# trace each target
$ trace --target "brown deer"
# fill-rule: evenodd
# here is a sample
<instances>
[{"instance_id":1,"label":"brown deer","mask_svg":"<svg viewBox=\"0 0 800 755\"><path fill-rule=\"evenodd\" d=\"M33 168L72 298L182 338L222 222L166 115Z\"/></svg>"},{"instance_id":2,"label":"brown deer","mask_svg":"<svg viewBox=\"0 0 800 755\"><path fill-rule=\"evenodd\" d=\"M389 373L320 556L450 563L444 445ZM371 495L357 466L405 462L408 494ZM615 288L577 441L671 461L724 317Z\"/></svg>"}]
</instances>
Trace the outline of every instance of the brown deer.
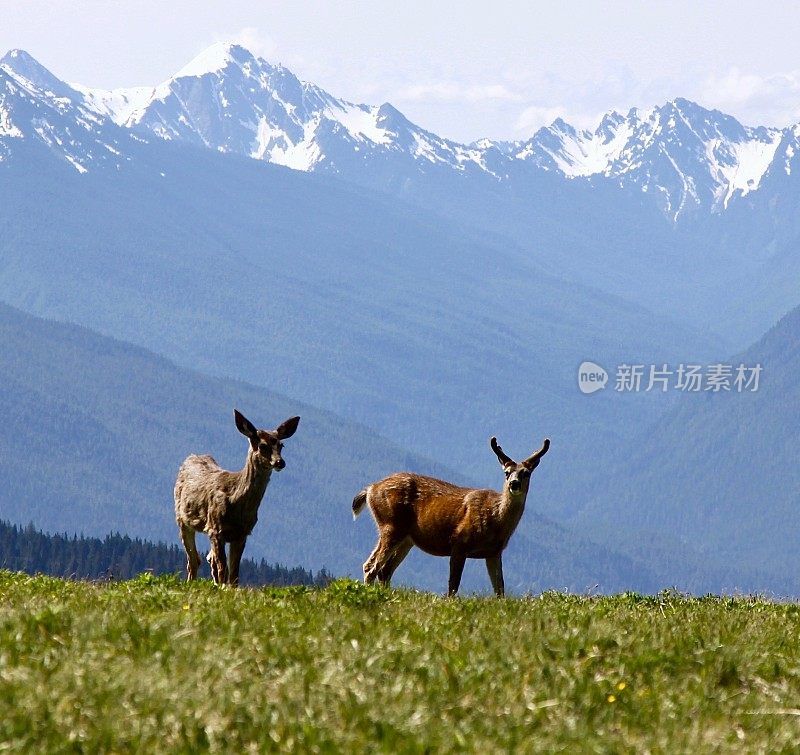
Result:
<instances>
[{"instance_id":1,"label":"brown deer","mask_svg":"<svg viewBox=\"0 0 800 755\"><path fill-rule=\"evenodd\" d=\"M504 596L502 554L523 513L531 475L550 446L550 439L545 439L542 448L519 464L503 452L493 436L490 444L502 467L506 478L502 492L459 487L444 481L411 473L398 473L370 485L358 493L352 502L354 519L367 504L378 526L379 542L363 566L365 583L371 583L376 579L387 587L394 572L414 545L432 555L450 558L448 596L454 596L458 590L466 558L484 558L495 595Z\"/></svg>"},{"instance_id":2,"label":"brown deer","mask_svg":"<svg viewBox=\"0 0 800 755\"><path fill-rule=\"evenodd\" d=\"M292 436L298 427L300 418L296 416L286 420L273 431L259 430L237 410L234 411L236 427L249 441L248 453L244 468L238 472L224 471L210 455L190 455L180 467L174 490L176 520L187 556L187 580L195 580L200 562L195 543L196 531L207 533L212 548L207 556L215 584L238 585L240 562L247 538L255 526L259 507L273 471L280 471L286 466L282 456L283 440ZM230 570L226 558L225 543L230 543Z\"/></svg>"}]
</instances>

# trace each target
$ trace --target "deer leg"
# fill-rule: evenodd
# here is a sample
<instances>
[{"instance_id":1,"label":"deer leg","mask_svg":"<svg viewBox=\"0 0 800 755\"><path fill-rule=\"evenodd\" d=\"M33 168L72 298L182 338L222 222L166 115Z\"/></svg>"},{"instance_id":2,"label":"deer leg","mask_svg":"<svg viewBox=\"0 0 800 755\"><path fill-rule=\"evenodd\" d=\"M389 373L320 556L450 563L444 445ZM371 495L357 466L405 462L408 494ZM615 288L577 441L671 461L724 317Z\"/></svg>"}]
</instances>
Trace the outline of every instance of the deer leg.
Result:
<instances>
[{"instance_id":1,"label":"deer leg","mask_svg":"<svg viewBox=\"0 0 800 755\"><path fill-rule=\"evenodd\" d=\"M504 597L504 581L502 567L502 555L500 555L486 559L487 570L495 593L498 597Z\"/></svg>"},{"instance_id":2,"label":"deer leg","mask_svg":"<svg viewBox=\"0 0 800 755\"><path fill-rule=\"evenodd\" d=\"M195 540L195 530L187 525L180 523L180 535L187 557L187 582L196 579L200 562L200 558L197 552Z\"/></svg>"},{"instance_id":3,"label":"deer leg","mask_svg":"<svg viewBox=\"0 0 800 755\"><path fill-rule=\"evenodd\" d=\"M212 579L216 585L218 581L217 568L213 553L210 549L205 559L208 561L210 569Z\"/></svg>"},{"instance_id":4,"label":"deer leg","mask_svg":"<svg viewBox=\"0 0 800 755\"><path fill-rule=\"evenodd\" d=\"M211 546L211 550L209 562L211 563L212 577L217 585L223 585L227 583L228 577L228 573L227 560L225 550L225 544L221 535L209 535Z\"/></svg>"},{"instance_id":5,"label":"deer leg","mask_svg":"<svg viewBox=\"0 0 800 755\"><path fill-rule=\"evenodd\" d=\"M448 587L448 597L455 596L459 588L462 574L466 559L466 556L459 553L453 552L450 558L450 567Z\"/></svg>"},{"instance_id":6,"label":"deer leg","mask_svg":"<svg viewBox=\"0 0 800 755\"><path fill-rule=\"evenodd\" d=\"M366 562L363 565L364 583L369 584L373 582L377 576L373 568L376 558L380 550L382 541L379 538L379 540Z\"/></svg>"},{"instance_id":7,"label":"deer leg","mask_svg":"<svg viewBox=\"0 0 800 755\"><path fill-rule=\"evenodd\" d=\"M382 569L378 572L377 577L380 583L388 588L393 574L408 554L413 546L413 540L409 537L395 545L389 558Z\"/></svg>"},{"instance_id":8,"label":"deer leg","mask_svg":"<svg viewBox=\"0 0 800 755\"><path fill-rule=\"evenodd\" d=\"M386 584L382 575L394 552L395 548L403 542L406 538L398 538L393 529L387 527L380 530L380 539L378 544L370 557L364 566L364 579L365 583L372 583L377 577L382 584Z\"/></svg>"},{"instance_id":9,"label":"deer leg","mask_svg":"<svg viewBox=\"0 0 800 755\"><path fill-rule=\"evenodd\" d=\"M229 584L235 587L239 585L239 573L240 563L246 542L246 537L240 540L230 542L230 549Z\"/></svg>"}]
</instances>

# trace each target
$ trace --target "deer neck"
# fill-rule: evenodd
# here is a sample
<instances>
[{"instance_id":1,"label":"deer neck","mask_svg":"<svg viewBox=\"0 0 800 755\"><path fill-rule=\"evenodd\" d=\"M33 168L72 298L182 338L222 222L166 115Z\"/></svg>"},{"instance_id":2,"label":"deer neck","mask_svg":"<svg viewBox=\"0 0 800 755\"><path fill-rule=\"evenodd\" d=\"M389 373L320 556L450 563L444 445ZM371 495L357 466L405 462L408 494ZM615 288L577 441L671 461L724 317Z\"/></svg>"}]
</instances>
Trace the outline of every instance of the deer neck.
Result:
<instances>
[{"instance_id":1,"label":"deer neck","mask_svg":"<svg viewBox=\"0 0 800 755\"><path fill-rule=\"evenodd\" d=\"M239 481L233 497L238 500L249 499L258 503L263 496L272 473L272 468L258 457L257 453L250 448L244 468L239 472Z\"/></svg>"},{"instance_id":2,"label":"deer neck","mask_svg":"<svg viewBox=\"0 0 800 755\"><path fill-rule=\"evenodd\" d=\"M515 526L524 511L528 490L527 486L517 493L513 494L510 492L507 485L505 485L499 497L498 508L498 513L501 519L513 521L513 526Z\"/></svg>"}]
</instances>

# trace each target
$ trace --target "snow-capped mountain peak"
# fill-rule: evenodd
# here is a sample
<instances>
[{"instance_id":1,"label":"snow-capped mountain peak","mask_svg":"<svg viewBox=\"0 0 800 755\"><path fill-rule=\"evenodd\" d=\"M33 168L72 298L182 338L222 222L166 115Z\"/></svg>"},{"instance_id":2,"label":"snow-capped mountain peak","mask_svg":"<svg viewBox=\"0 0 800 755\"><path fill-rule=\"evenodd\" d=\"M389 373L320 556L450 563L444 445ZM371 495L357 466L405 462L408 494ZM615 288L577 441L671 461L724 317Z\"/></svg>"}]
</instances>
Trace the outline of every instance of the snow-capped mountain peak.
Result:
<instances>
[{"instance_id":1,"label":"snow-capped mountain peak","mask_svg":"<svg viewBox=\"0 0 800 755\"><path fill-rule=\"evenodd\" d=\"M312 170L324 157L321 141L334 125L340 126L342 133L352 140L380 145L388 143L387 132L377 125L379 108L353 104L337 99L313 85L303 83L289 70L256 57L240 45L216 44L201 54L168 80L159 85L127 115L126 125L146 128L162 138L196 142L223 152L232 152L285 165L301 170Z\"/></svg>"},{"instance_id":2,"label":"snow-capped mountain peak","mask_svg":"<svg viewBox=\"0 0 800 755\"><path fill-rule=\"evenodd\" d=\"M12 76L20 83L28 88L33 88L57 97L69 97L72 92L70 87L54 75L50 71L24 50L18 49L13 49L0 59L0 67L8 74Z\"/></svg>"},{"instance_id":3,"label":"snow-capped mountain peak","mask_svg":"<svg viewBox=\"0 0 800 755\"><path fill-rule=\"evenodd\" d=\"M214 73L222 71L232 65L241 66L255 61L255 57L245 48L237 44L220 42L209 47L198 55L172 77L174 79L186 77L202 76L208 73Z\"/></svg>"},{"instance_id":4,"label":"snow-capped mountain peak","mask_svg":"<svg viewBox=\"0 0 800 755\"><path fill-rule=\"evenodd\" d=\"M509 142L482 139L467 145L443 138L414 124L388 102L379 106L349 102L299 79L288 69L259 58L240 45L220 42L207 49L159 85L112 90L95 89L62 82L23 50L13 50L0 60L0 159L9 152L9 141L31 132L81 170L88 170L100 154L95 148L79 149L65 146L104 134L98 141L108 152L121 137L111 127L120 126L133 138L147 138L148 132L164 140L182 142L275 163L303 171L330 171L371 186L398 185L433 173L466 175L496 183L543 171L590 185L603 182L648 195L673 222L698 210L722 212L737 198L757 190L776 159L784 172L790 174L799 140L786 129L744 127L734 118L680 97L652 108L608 111L593 129L579 129L560 118L525 141ZM70 131L53 137L60 128Z\"/></svg>"},{"instance_id":5,"label":"snow-capped mountain peak","mask_svg":"<svg viewBox=\"0 0 800 755\"><path fill-rule=\"evenodd\" d=\"M87 173L91 168L103 165L119 166L130 159L125 153L133 137L129 132L120 130L93 106L82 93L58 78L23 50L12 50L0 60L0 162L7 160L23 145L27 150L44 148L80 173Z\"/></svg>"},{"instance_id":6,"label":"snow-capped mountain peak","mask_svg":"<svg viewBox=\"0 0 800 755\"><path fill-rule=\"evenodd\" d=\"M655 195L664 212L674 219L694 207L707 207L714 210L724 209L735 194L744 195L756 189L772 161L783 132L779 129L745 127L733 118L718 111L708 110L686 99L678 98L660 106L647 109L632 108L625 116L615 110L606 114L594 130L577 130L560 118L540 130L527 142L517 143L511 153L518 159L530 162L544 170L557 172L568 178L610 179L622 186L630 186Z\"/></svg>"},{"instance_id":7,"label":"snow-capped mountain peak","mask_svg":"<svg viewBox=\"0 0 800 755\"><path fill-rule=\"evenodd\" d=\"M162 139L184 141L226 152L241 154L305 171L318 170L345 172L376 160L384 162L387 156L424 166L432 164L457 170L478 170L489 176L480 149L451 142L412 124L388 102L378 106L352 103L334 96L312 84L300 81L287 67L272 64L236 44L218 43L209 48L157 87L105 91L76 86L88 107L126 127L148 130Z\"/></svg>"}]
</instances>

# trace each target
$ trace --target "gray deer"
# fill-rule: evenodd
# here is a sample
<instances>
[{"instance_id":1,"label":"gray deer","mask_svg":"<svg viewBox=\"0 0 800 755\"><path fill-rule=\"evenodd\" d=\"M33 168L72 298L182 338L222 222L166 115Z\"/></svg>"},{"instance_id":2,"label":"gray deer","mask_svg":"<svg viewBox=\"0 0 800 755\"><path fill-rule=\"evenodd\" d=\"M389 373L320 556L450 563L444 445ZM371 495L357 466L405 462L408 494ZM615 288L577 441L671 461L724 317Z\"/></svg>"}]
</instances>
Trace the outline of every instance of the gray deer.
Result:
<instances>
[{"instance_id":1,"label":"gray deer","mask_svg":"<svg viewBox=\"0 0 800 755\"><path fill-rule=\"evenodd\" d=\"M248 453L244 468L238 472L224 471L210 455L189 455L180 467L174 490L176 520L187 556L187 580L195 580L200 562L195 542L196 531L207 533L212 548L208 555L213 580L217 584L238 585L240 563L247 537L256 525L258 510L273 471L281 471L286 466L282 456L283 440L292 436L298 427L300 417L295 416L285 421L274 430L259 430L237 410L234 411L236 427L249 441ZM226 558L225 543L230 543L230 570Z\"/></svg>"}]
</instances>

